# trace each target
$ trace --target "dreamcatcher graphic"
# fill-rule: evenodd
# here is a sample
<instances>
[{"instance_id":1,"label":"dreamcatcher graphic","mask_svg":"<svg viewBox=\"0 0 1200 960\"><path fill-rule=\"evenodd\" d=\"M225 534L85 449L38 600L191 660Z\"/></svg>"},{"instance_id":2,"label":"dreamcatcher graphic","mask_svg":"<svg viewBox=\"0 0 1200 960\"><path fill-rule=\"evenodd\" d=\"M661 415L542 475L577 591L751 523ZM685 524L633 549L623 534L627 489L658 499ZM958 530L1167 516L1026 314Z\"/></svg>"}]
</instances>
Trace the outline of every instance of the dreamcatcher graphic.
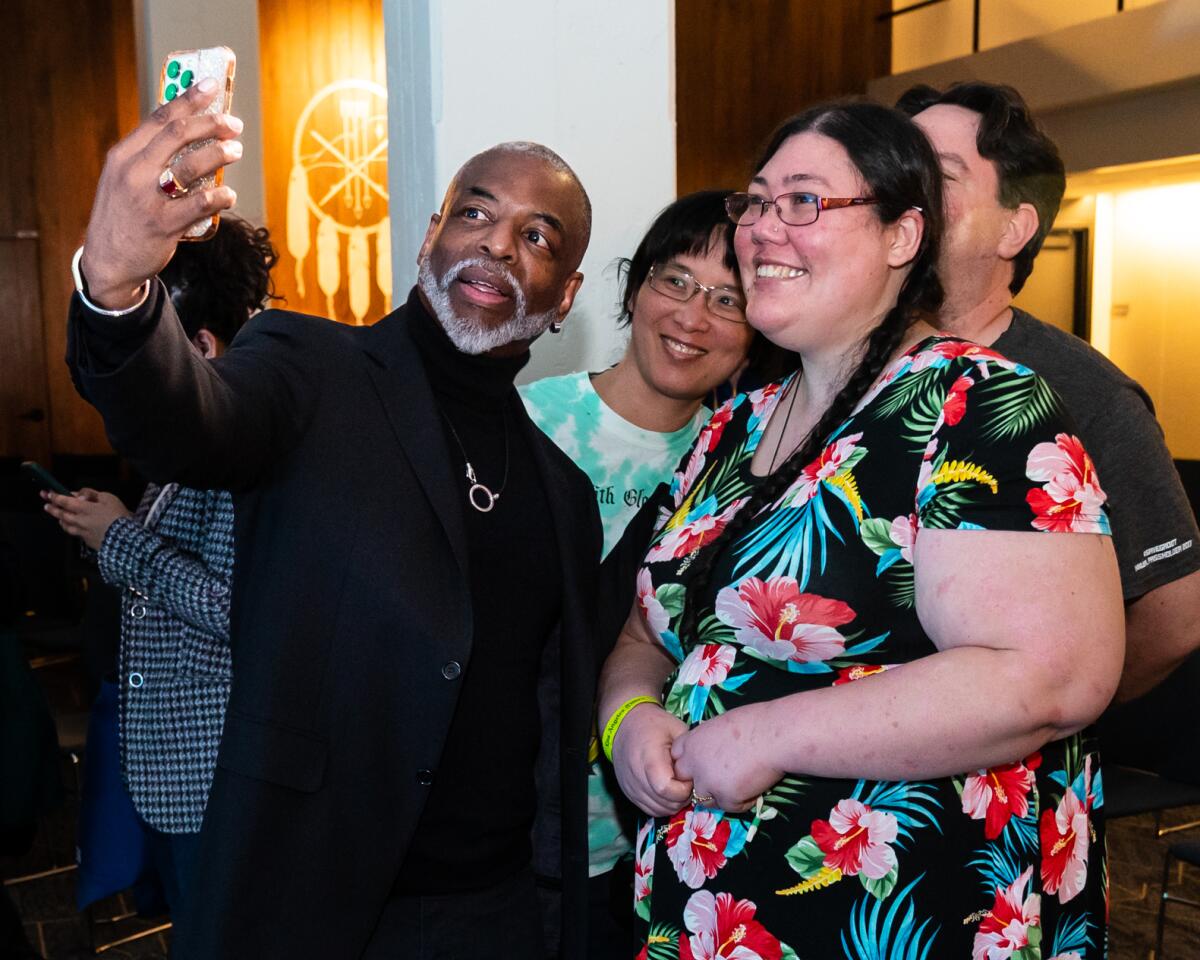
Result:
<instances>
[{"instance_id":1,"label":"dreamcatcher graphic","mask_svg":"<svg viewBox=\"0 0 1200 960\"><path fill-rule=\"evenodd\" d=\"M362 324L370 306L372 273L389 309L392 294L390 222L386 184L387 132L385 87L367 80L347 79L330 84L316 93L304 108L295 127L287 200L286 247L295 261L295 279L300 297L305 295L304 266L313 246L314 221L317 283L325 297L327 316L334 317L334 297L342 285L341 244L345 237L348 303L356 324ZM375 238L373 265L370 238Z\"/></svg>"}]
</instances>

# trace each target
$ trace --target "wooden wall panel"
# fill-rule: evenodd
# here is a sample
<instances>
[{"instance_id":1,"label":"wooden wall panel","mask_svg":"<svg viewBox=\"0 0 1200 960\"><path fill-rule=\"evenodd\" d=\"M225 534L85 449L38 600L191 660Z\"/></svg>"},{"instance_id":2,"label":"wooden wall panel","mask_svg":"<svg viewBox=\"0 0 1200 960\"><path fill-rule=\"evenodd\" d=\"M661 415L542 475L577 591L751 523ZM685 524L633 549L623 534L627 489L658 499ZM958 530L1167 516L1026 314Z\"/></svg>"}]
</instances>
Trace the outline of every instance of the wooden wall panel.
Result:
<instances>
[{"instance_id":1,"label":"wooden wall panel","mask_svg":"<svg viewBox=\"0 0 1200 960\"><path fill-rule=\"evenodd\" d=\"M105 152L137 115L137 98L132 0L61 0L50 16L42 0L17 0L6 5L6 29L0 32L0 59L3 63L4 105L0 110L11 133L0 140L0 232L34 232L36 249L6 258L5 282L15 284L15 299L26 304L40 303L40 345L31 344L28 336L7 338L0 364L0 391L49 397L49 438L54 453L91 454L110 452L99 417L75 392L64 363L66 311L71 291L70 258L82 239ZM0 435L24 436L24 426L15 431L8 424ZM0 449L0 455L25 455L24 449Z\"/></svg>"},{"instance_id":2,"label":"wooden wall panel","mask_svg":"<svg viewBox=\"0 0 1200 960\"><path fill-rule=\"evenodd\" d=\"M37 214L34 193L34 126L30 100L34 92L26 58L19 53L25 10L19 8L9 30L0 34L0 126L7 133L0 141L0 290L4 290L5 306L0 332L0 456L45 460L49 453L48 403L37 260Z\"/></svg>"},{"instance_id":3,"label":"wooden wall panel","mask_svg":"<svg viewBox=\"0 0 1200 960\"><path fill-rule=\"evenodd\" d=\"M374 322L390 310L390 242L386 190L386 85L382 0L259 0L259 28L266 221L282 258L273 275L278 291L286 296L288 308L351 322Z\"/></svg>"},{"instance_id":4,"label":"wooden wall panel","mask_svg":"<svg viewBox=\"0 0 1200 960\"><path fill-rule=\"evenodd\" d=\"M35 19L40 24L31 37L38 79L38 135L35 139L37 203L39 218L42 296L51 415L51 438L55 453L94 454L111 452L98 413L78 396L63 360L66 348L66 313L73 288L69 268L73 252L83 240L95 190L108 148L130 129L121 122L137 115L136 57L131 0L63 0L54 18L47 18L40 0L21 0L40 12ZM86 56L67 56L63 46L89 51Z\"/></svg>"},{"instance_id":5,"label":"wooden wall panel","mask_svg":"<svg viewBox=\"0 0 1200 960\"><path fill-rule=\"evenodd\" d=\"M678 193L713 187L744 188L760 148L779 122L811 104L834 97L864 93L868 80L888 72L890 59L890 27L875 17L891 8L889 0L676 0L676 84Z\"/></svg>"},{"instance_id":6,"label":"wooden wall panel","mask_svg":"<svg viewBox=\"0 0 1200 960\"><path fill-rule=\"evenodd\" d=\"M6 291L3 321L0 325L0 356L3 367L0 383L0 455L48 463L50 453L50 436L48 428L48 403L42 317L37 280L37 249L35 240L2 236L0 240L0 290Z\"/></svg>"}]
</instances>

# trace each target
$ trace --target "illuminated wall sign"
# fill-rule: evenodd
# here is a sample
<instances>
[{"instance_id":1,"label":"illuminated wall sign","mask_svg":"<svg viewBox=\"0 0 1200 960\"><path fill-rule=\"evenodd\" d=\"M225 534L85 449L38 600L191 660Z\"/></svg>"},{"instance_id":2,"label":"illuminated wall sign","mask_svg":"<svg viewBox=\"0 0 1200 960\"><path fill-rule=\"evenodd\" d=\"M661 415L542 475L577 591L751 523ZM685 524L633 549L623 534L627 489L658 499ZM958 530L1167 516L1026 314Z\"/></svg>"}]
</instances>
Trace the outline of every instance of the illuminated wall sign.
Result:
<instances>
[{"instance_id":1,"label":"illuminated wall sign","mask_svg":"<svg viewBox=\"0 0 1200 960\"><path fill-rule=\"evenodd\" d=\"M295 127L286 208L286 246L295 263L294 272L298 293L306 297L305 271L311 255L315 255L317 282L326 300L326 314L336 315L334 296L345 282L350 310L356 323L362 324L370 308L372 280L389 303L391 299L390 228L386 182L387 135L386 90L373 82L349 78L324 87L307 103Z\"/></svg>"},{"instance_id":2,"label":"illuminated wall sign","mask_svg":"<svg viewBox=\"0 0 1200 960\"><path fill-rule=\"evenodd\" d=\"M281 256L273 278L289 309L332 318L350 324L374 323L391 309L392 288L387 166L388 142L382 8L379 0L258 0L266 221Z\"/></svg>"}]
</instances>

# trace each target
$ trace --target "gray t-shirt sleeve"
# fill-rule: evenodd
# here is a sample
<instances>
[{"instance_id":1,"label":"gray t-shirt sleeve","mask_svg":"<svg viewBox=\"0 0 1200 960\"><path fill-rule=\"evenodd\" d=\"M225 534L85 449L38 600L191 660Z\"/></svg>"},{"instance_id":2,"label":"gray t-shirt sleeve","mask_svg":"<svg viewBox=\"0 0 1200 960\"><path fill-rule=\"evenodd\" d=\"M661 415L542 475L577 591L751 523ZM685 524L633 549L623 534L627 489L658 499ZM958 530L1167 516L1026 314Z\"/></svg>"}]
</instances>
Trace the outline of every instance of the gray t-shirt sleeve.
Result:
<instances>
[{"instance_id":1,"label":"gray t-shirt sleeve","mask_svg":"<svg viewBox=\"0 0 1200 960\"><path fill-rule=\"evenodd\" d=\"M1041 322L1016 309L1012 325L993 345L997 351L1039 372L1061 396L1098 471L1101 486L1105 490L1125 598L1128 602L1200 568L1200 531L1146 392L1101 354L1081 340Z\"/></svg>"}]
</instances>

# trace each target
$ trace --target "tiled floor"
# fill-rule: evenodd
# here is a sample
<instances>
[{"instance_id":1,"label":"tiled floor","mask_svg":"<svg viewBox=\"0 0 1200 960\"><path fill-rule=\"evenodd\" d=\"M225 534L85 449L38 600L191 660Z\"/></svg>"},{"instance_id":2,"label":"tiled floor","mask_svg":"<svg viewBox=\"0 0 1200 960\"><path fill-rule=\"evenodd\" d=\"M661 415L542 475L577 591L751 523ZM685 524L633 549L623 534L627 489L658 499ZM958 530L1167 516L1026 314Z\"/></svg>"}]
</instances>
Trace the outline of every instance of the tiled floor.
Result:
<instances>
[{"instance_id":1,"label":"tiled floor","mask_svg":"<svg viewBox=\"0 0 1200 960\"><path fill-rule=\"evenodd\" d=\"M1116 820L1107 826L1111 881L1110 960L1145 960L1152 955L1159 903L1164 853L1171 842L1200 839L1200 828L1170 834L1161 839L1155 838L1153 815ZM1172 903L1167 908L1163 952L1156 960L1197 960L1200 956L1200 910ZM1172 894L1200 901L1200 868L1175 866L1169 885ZM1200 819L1200 806L1171 811L1164 816L1164 825L1179 824ZM1148 893L1139 898L1144 884Z\"/></svg>"},{"instance_id":2,"label":"tiled floor","mask_svg":"<svg viewBox=\"0 0 1200 960\"><path fill-rule=\"evenodd\" d=\"M122 894L95 904L87 914L81 914L75 906L75 875L73 871L5 887L24 922L26 938L36 951L49 960L80 960L93 957L92 944L103 945L138 932L163 926L169 922L167 917L141 918L134 916L108 923L110 918L125 917L132 912L132 899ZM21 859L0 861L0 871L6 877L19 876L65 862L73 848L74 803L69 803L47 822L29 854ZM110 958L166 958L170 949L168 931L104 950L102 956Z\"/></svg>"},{"instance_id":3,"label":"tiled floor","mask_svg":"<svg viewBox=\"0 0 1200 960\"><path fill-rule=\"evenodd\" d=\"M1109 825L1110 874L1114 887L1111 915L1110 960L1147 960L1153 947L1163 855L1169 841L1185 838L1200 838L1200 829L1156 839L1152 815L1117 820ZM77 912L74 905L74 875L70 873L7 888L23 917L29 941L47 960L80 960L90 956L88 919ZM1200 957L1200 910L1176 905L1168 908L1167 931L1162 960L1195 960ZM48 829L26 858L0 863L0 870L6 877L46 867L52 854L44 842L49 839L59 851L70 851L73 809L69 803L47 825ZM169 952L169 931L105 951L105 958L165 958ZM1200 901L1200 869L1184 868L1182 882L1172 877L1172 891ZM1172 811L1165 820L1170 824L1200 818L1200 807ZM125 933L163 923L162 919L124 921L119 929ZM95 917L124 912L125 904L114 898L93 912ZM100 927L96 935L100 941L116 939L115 927ZM1145 883L1146 894L1135 900Z\"/></svg>"}]
</instances>

